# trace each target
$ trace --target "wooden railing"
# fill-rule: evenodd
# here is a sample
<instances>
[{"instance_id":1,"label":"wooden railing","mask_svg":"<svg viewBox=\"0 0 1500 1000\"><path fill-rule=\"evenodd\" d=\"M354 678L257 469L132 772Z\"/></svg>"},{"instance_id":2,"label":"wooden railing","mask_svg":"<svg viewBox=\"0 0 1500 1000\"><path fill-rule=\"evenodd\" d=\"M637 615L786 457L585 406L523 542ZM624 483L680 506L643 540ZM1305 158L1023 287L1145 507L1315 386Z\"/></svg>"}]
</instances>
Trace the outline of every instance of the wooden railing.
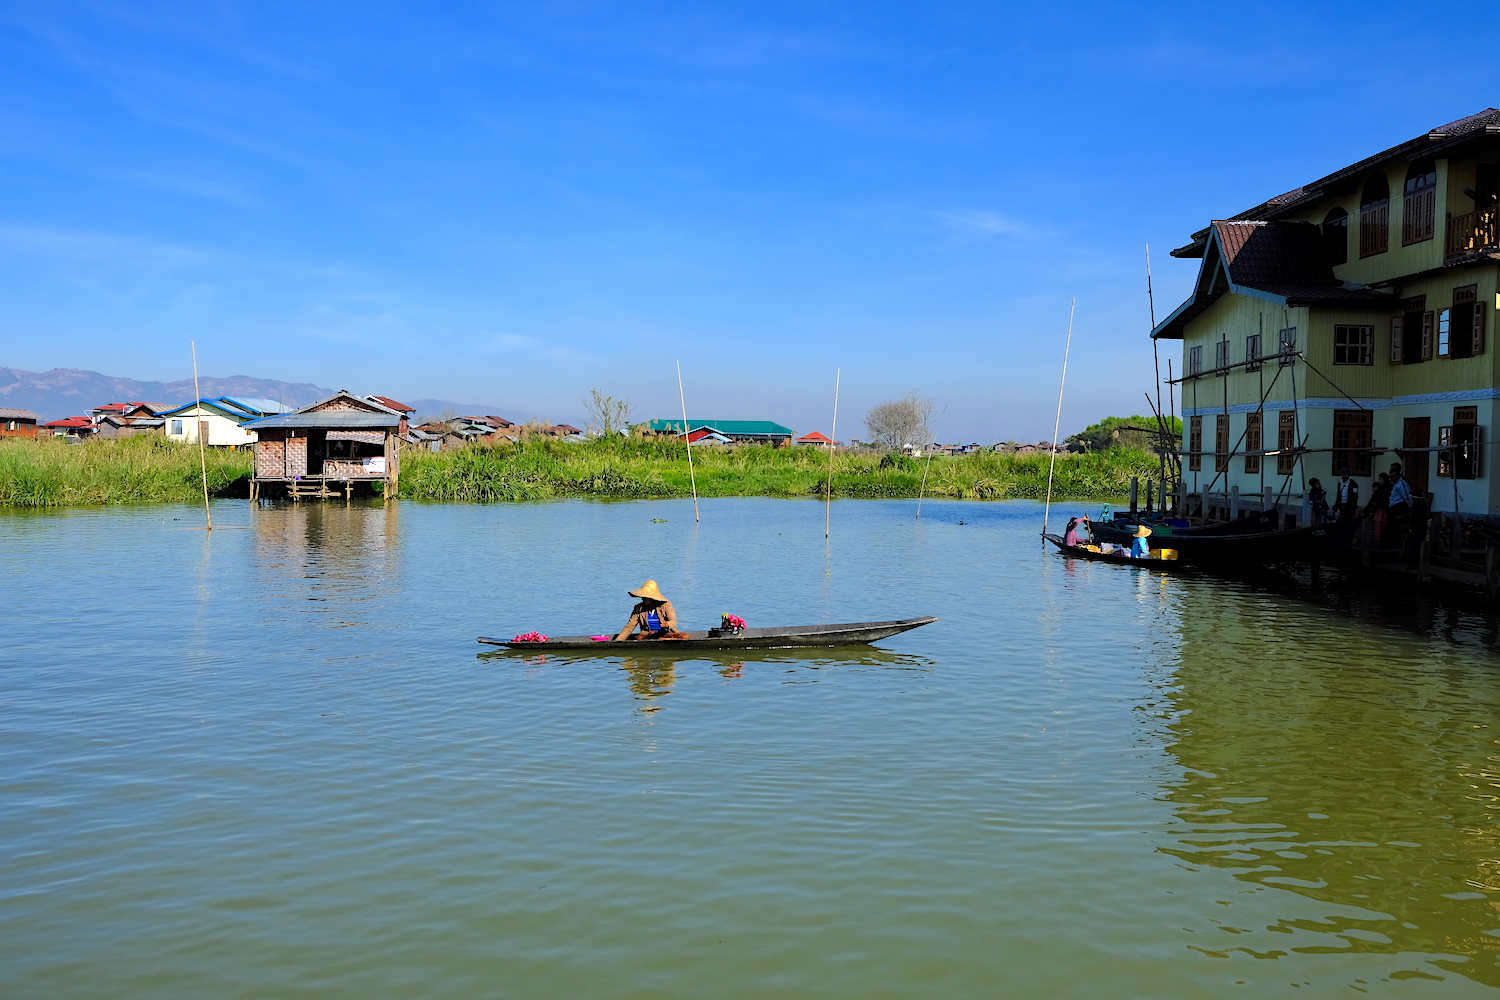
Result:
<instances>
[{"instance_id":1,"label":"wooden railing","mask_svg":"<svg viewBox=\"0 0 1500 1000\"><path fill-rule=\"evenodd\" d=\"M1447 214L1445 255L1451 256L1464 254L1500 245L1500 206L1459 215Z\"/></svg>"}]
</instances>

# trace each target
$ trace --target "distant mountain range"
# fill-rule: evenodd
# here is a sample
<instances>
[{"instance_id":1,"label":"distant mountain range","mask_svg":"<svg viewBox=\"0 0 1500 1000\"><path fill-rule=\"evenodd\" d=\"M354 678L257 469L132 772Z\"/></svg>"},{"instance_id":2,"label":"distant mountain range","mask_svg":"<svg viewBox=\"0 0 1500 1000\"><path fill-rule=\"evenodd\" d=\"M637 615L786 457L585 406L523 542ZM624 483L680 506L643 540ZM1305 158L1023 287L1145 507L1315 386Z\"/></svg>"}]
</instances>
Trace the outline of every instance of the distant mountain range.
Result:
<instances>
[{"instance_id":1,"label":"distant mountain range","mask_svg":"<svg viewBox=\"0 0 1500 1000\"><path fill-rule=\"evenodd\" d=\"M0 367L0 406L30 409L48 420L89 413L93 407L112 402L138 401L171 404L185 404L194 400L194 384L191 378L171 382L145 381L107 375L87 370L58 368L40 373ZM199 379L200 392L207 399L225 395L277 400L294 407L306 405L333 394L336 390L307 383L294 383L240 375L223 378L204 376ZM448 409L459 415L497 415L522 424L531 416L492 404L460 403L435 398L400 400L416 408L418 416L438 416Z\"/></svg>"}]
</instances>

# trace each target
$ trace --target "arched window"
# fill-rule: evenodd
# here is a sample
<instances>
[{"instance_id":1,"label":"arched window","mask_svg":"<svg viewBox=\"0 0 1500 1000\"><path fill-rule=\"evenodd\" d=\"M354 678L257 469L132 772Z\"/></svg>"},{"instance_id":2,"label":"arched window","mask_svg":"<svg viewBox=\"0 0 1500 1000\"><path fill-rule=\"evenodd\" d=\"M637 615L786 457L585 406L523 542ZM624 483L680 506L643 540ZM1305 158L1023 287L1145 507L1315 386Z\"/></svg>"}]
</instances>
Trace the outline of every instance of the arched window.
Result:
<instances>
[{"instance_id":1,"label":"arched window","mask_svg":"<svg viewBox=\"0 0 1500 1000\"><path fill-rule=\"evenodd\" d=\"M1331 265L1340 265L1347 262L1348 239L1348 213L1344 208L1335 207L1329 211L1322 222L1321 229L1328 260Z\"/></svg>"},{"instance_id":2,"label":"arched window","mask_svg":"<svg viewBox=\"0 0 1500 1000\"><path fill-rule=\"evenodd\" d=\"M1381 254L1388 249L1389 211L1389 184L1383 172L1377 170L1367 180L1362 191L1360 213L1360 258Z\"/></svg>"},{"instance_id":3,"label":"arched window","mask_svg":"<svg viewBox=\"0 0 1500 1000\"><path fill-rule=\"evenodd\" d=\"M1430 159L1413 164L1409 169L1404 186L1402 240L1403 246L1432 239L1434 235L1434 211L1437 176L1435 164Z\"/></svg>"}]
</instances>

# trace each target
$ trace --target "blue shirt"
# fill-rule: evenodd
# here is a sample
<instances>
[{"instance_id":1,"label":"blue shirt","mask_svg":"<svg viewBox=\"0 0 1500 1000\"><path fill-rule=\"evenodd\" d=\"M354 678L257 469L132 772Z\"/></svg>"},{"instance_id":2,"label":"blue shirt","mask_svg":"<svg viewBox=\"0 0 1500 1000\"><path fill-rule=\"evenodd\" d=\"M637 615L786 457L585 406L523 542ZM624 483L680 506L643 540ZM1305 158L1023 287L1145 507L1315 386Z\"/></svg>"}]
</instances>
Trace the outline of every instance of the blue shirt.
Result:
<instances>
[{"instance_id":1,"label":"blue shirt","mask_svg":"<svg viewBox=\"0 0 1500 1000\"><path fill-rule=\"evenodd\" d=\"M1395 506L1402 503L1409 503L1411 498L1409 487L1404 477L1395 480L1392 486L1389 501L1389 506Z\"/></svg>"},{"instance_id":2,"label":"blue shirt","mask_svg":"<svg viewBox=\"0 0 1500 1000\"><path fill-rule=\"evenodd\" d=\"M1150 558L1150 551L1148 542L1146 537L1137 537L1132 541L1130 553L1132 558Z\"/></svg>"},{"instance_id":3,"label":"blue shirt","mask_svg":"<svg viewBox=\"0 0 1500 1000\"><path fill-rule=\"evenodd\" d=\"M650 630L657 631L661 629L661 623L658 615L656 611L648 612L646 621Z\"/></svg>"}]
</instances>

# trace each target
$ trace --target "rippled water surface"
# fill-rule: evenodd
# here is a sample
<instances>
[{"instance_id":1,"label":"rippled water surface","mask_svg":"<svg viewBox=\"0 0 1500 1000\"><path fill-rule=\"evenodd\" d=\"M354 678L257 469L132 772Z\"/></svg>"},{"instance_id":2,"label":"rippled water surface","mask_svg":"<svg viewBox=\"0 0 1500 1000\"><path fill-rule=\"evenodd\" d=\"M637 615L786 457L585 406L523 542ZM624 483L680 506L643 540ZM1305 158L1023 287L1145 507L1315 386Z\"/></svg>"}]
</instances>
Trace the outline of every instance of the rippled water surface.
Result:
<instances>
[{"instance_id":1,"label":"rippled water surface","mask_svg":"<svg viewBox=\"0 0 1500 1000\"><path fill-rule=\"evenodd\" d=\"M695 531L690 503L264 507L223 501L210 538L186 508L0 514L4 646L0 651L0 995L17 998L881 997L1196 998L1215 996L1484 996L1500 987L1500 660L1489 646L1494 623L1468 613L1358 614L1243 584L1075 562L1038 550L1036 504L931 503L839 501L826 549L820 503L715 499ZM474 636L613 632L645 577L657 578L689 626L706 628L727 610L761 626L941 615L940 623L870 646L836 651L678 652L650 647L629 658L483 654Z\"/></svg>"}]
</instances>

